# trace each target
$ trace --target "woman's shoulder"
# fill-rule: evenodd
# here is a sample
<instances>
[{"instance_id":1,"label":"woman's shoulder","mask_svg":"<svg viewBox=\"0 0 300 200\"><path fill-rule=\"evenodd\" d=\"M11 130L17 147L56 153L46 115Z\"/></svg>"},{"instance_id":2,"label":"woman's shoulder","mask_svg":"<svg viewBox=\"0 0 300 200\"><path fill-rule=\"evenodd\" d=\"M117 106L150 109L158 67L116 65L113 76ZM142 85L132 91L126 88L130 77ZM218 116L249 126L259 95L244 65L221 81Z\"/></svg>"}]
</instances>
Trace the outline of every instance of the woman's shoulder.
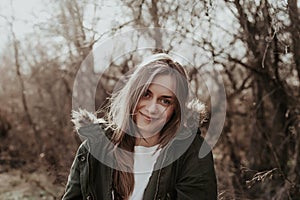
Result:
<instances>
[{"instance_id":1,"label":"woman's shoulder","mask_svg":"<svg viewBox=\"0 0 300 200\"><path fill-rule=\"evenodd\" d=\"M190 157L190 156L198 158L202 157L201 151L203 151L203 150L209 154L211 153L211 148L210 146L202 135L200 130L198 127L198 129L193 131L189 131L190 133L184 140L180 140L177 142L177 146L180 145L180 146L184 145L188 146L186 149L185 154L184 152L183 157Z\"/></svg>"}]
</instances>

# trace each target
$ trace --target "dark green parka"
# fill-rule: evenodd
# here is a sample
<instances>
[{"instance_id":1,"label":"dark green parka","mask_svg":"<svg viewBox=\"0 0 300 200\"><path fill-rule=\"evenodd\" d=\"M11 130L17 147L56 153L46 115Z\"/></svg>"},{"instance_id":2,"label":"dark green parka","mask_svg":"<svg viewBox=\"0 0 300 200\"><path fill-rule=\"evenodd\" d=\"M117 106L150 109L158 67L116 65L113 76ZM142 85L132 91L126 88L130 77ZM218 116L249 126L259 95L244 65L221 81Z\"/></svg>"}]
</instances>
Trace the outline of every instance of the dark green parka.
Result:
<instances>
[{"instance_id":1,"label":"dark green parka","mask_svg":"<svg viewBox=\"0 0 300 200\"><path fill-rule=\"evenodd\" d=\"M217 187L213 159L211 152L203 158L199 158L199 151L202 144L206 144L198 132L197 134L180 134L165 148L161 152L156 163L148 184L144 192L144 200L164 199L211 200L217 199ZM98 160L110 159L111 146L107 144L107 131L98 124L88 126L79 129L79 134L87 139L81 145L78 150L71 168L63 200L87 199L100 200L109 200L113 199L112 180L113 169ZM183 146L187 146L186 150L179 155L176 150Z\"/></svg>"}]
</instances>

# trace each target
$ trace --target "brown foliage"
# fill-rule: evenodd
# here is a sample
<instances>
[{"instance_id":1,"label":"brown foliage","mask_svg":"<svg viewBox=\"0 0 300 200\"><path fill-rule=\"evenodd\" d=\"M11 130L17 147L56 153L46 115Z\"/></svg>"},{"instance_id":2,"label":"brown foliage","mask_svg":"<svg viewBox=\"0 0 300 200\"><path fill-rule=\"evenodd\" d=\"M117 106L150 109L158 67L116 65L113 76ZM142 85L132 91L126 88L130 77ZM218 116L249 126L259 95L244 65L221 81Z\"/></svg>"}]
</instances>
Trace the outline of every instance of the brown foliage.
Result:
<instances>
[{"instance_id":1,"label":"brown foliage","mask_svg":"<svg viewBox=\"0 0 300 200\"><path fill-rule=\"evenodd\" d=\"M300 185L300 109L299 105L300 87L300 66L299 9L296 0L280 1L261 0L257 1L234 0L214 1L175 1L170 4L162 0L140 1L124 0L122 6L123 18L108 31L112 34L127 28L152 26L164 28L171 28L178 34L172 37L162 31L146 33L154 42L156 48L165 51L175 51L186 48L184 44L190 44L189 49L193 67L187 66L191 81L200 100L204 101L210 110L210 99L208 90L198 70L203 69L210 70L215 67L220 71L226 87L227 101L227 116L222 135L214 149L219 188L219 199L295 199L299 197ZM70 1L52 2L53 9L57 11L47 23L37 24L37 33L28 36L20 42L11 28L11 40L7 48L3 52L0 68L1 75L0 84L0 100L6 104L0 104L0 161L1 171L6 171L11 168L20 167L33 171L42 165L58 176L57 182L63 185L66 180L69 168L80 141L74 132L70 120L72 105L72 89L75 76L82 62L93 48L94 44L108 33L98 33L96 23L102 20L95 14L102 10L97 1ZM150 51L140 52L136 51L129 56L125 55L117 61L110 57L111 65L98 84L96 99L96 110L103 105L119 78L137 64ZM87 6L91 6L95 12L90 22L91 26L87 29L85 14ZM86 64L93 67L87 69L91 75L96 75L92 54ZM83 87L89 87L91 80L87 77L81 83ZM10 27L14 24L13 18L6 18ZM134 44L138 43L139 37L131 39ZM83 100L91 94L87 90Z\"/></svg>"}]
</instances>

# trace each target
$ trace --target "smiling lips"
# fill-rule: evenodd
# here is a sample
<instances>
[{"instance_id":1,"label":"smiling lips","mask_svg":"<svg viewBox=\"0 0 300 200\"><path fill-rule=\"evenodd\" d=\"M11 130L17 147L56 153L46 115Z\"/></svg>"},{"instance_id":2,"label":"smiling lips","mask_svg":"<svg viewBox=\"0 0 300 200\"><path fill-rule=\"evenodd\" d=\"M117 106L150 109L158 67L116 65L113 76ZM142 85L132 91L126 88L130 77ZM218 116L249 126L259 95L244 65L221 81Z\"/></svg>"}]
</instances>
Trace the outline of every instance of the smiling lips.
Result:
<instances>
[{"instance_id":1,"label":"smiling lips","mask_svg":"<svg viewBox=\"0 0 300 200\"><path fill-rule=\"evenodd\" d=\"M160 118L156 117L151 117L141 112L140 113L144 118L145 120L151 122L152 121L154 121Z\"/></svg>"}]
</instances>

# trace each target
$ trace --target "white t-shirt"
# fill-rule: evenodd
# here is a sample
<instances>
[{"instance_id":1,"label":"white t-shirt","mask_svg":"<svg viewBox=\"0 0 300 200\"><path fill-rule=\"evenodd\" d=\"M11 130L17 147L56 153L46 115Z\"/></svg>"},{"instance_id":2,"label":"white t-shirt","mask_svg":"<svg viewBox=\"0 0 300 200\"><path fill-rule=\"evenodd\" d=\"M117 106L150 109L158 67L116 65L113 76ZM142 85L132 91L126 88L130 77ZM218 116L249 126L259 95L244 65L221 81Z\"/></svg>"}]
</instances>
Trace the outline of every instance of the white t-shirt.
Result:
<instances>
[{"instance_id":1,"label":"white t-shirt","mask_svg":"<svg viewBox=\"0 0 300 200\"><path fill-rule=\"evenodd\" d=\"M158 145L154 145L156 146L149 147L139 146L135 146L134 153L135 151L134 158L134 177L135 183L133 192L129 199L130 200L142 200L143 198L144 191L149 181L149 179L152 173L154 165L155 164L158 157L161 149L160 149L156 151Z\"/></svg>"}]
</instances>

